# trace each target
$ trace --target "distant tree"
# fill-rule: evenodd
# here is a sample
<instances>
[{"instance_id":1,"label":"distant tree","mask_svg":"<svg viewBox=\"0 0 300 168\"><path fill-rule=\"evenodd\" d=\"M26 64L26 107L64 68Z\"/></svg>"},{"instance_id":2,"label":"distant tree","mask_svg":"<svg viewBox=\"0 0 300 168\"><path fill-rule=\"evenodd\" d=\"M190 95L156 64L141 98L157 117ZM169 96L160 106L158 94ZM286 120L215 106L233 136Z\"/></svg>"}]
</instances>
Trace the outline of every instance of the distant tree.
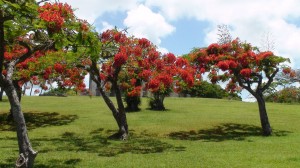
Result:
<instances>
[{"instance_id":1,"label":"distant tree","mask_svg":"<svg viewBox=\"0 0 300 168\"><path fill-rule=\"evenodd\" d=\"M161 58L156 62L156 66L152 73L150 80L147 84L147 89L154 95L150 101L150 109L162 111L165 110L164 101L165 97L169 95L173 91L177 92L183 88L188 88L194 86L194 78L195 70L190 64L188 60L182 57L178 57L176 58L174 54L170 53L161 56Z\"/></svg>"},{"instance_id":2,"label":"distant tree","mask_svg":"<svg viewBox=\"0 0 300 168\"><path fill-rule=\"evenodd\" d=\"M262 35L261 40L261 46L259 47L260 51L274 51L275 49L275 41L271 32L266 32Z\"/></svg>"},{"instance_id":3,"label":"distant tree","mask_svg":"<svg viewBox=\"0 0 300 168\"><path fill-rule=\"evenodd\" d=\"M206 81L198 81L200 82L195 82L194 86L185 90L183 90L179 93L186 95L188 94L189 95L192 97L212 98L216 98L218 99L225 98L232 99L241 100L240 96L239 96L235 93L229 93L219 85L215 84L212 84Z\"/></svg>"},{"instance_id":4,"label":"distant tree","mask_svg":"<svg viewBox=\"0 0 300 168\"><path fill-rule=\"evenodd\" d=\"M229 26L224 24L219 25L217 26L218 28L218 44L224 44L228 43L232 41L232 37L230 31Z\"/></svg>"},{"instance_id":5,"label":"distant tree","mask_svg":"<svg viewBox=\"0 0 300 168\"><path fill-rule=\"evenodd\" d=\"M265 100L268 102L285 103L300 103L300 89L294 86L290 86L274 92L265 96Z\"/></svg>"},{"instance_id":6,"label":"distant tree","mask_svg":"<svg viewBox=\"0 0 300 168\"><path fill-rule=\"evenodd\" d=\"M263 134L266 136L271 135L272 131L269 121L265 105L263 94L271 85L276 75L280 70L281 64L289 60L276 55L269 51L265 52L261 52L255 47L248 43L242 42L238 39L231 42L220 45L215 43L210 45L205 49L200 50L191 54L191 57L201 71L209 71L209 77L212 83L220 81L224 82L229 80L226 89L232 92L238 91L241 89L245 89L253 95L256 99L258 104L261 123Z\"/></svg>"}]
</instances>

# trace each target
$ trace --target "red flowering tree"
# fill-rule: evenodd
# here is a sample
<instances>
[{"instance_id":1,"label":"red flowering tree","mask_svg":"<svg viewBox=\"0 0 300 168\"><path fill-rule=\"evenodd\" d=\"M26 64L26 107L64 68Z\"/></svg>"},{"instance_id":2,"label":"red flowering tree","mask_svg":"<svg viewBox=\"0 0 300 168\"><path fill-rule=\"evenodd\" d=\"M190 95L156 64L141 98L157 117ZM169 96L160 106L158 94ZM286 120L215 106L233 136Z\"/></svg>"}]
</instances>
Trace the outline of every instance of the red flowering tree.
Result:
<instances>
[{"instance_id":1,"label":"red flowering tree","mask_svg":"<svg viewBox=\"0 0 300 168\"><path fill-rule=\"evenodd\" d=\"M215 83L219 81L229 81L226 88L228 91L235 92L241 89L245 89L256 98L258 105L263 135L267 136L272 134L272 130L269 121L266 109L265 102L263 95L264 91L270 87L276 74L280 71L280 64L289 60L275 55L271 51L263 52L259 52L258 49L247 43L242 43L237 39L221 45L217 44L212 44L205 49L201 49L195 52L190 55L193 61L201 71L209 71L209 77L212 83Z\"/></svg>"},{"instance_id":2,"label":"red flowering tree","mask_svg":"<svg viewBox=\"0 0 300 168\"><path fill-rule=\"evenodd\" d=\"M59 66L55 68L54 62L62 61L63 63L67 64L66 58L73 58L69 56L83 43L84 29L84 22L80 20L76 19L70 6L66 4L58 3L46 3L41 7L34 1L3 1L0 10L0 86L5 92L9 100L13 117L15 122L20 155L16 163L16 167L33 167L34 162L37 152L33 150L28 137L26 125L20 104L20 88L24 82L31 81L35 84L43 84L42 80L46 81L52 72L62 73L64 71ZM74 72L70 72L68 78L77 78L79 75ZM83 79L79 79L73 83L81 83ZM56 53L57 58L52 54L48 53ZM77 72L81 74L82 70ZM42 78L38 76L43 76Z\"/></svg>"},{"instance_id":3,"label":"red flowering tree","mask_svg":"<svg viewBox=\"0 0 300 168\"><path fill-rule=\"evenodd\" d=\"M157 55L157 57L153 63L152 75L150 77L149 81L146 85L148 90L152 93L153 97L150 101L150 109L155 110L165 110L164 104L163 104L165 97L169 95L172 92L177 92L183 87L192 87L194 83L194 75L195 73L194 68L192 68L187 60L181 57L176 58L174 54L170 53L161 56Z\"/></svg>"},{"instance_id":4,"label":"red flowering tree","mask_svg":"<svg viewBox=\"0 0 300 168\"><path fill-rule=\"evenodd\" d=\"M112 136L112 137L120 139L127 139L128 133L128 127L125 110L122 97L122 90L128 97L132 97L140 95L141 87L137 81L142 79L137 75L147 69L148 64L144 61L148 54L148 53L154 50L153 46L147 39L139 39L132 37L128 37L125 31L119 31L115 29L104 31L99 36L100 46L101 50L94 56L90 55L91 65L88 69L92 79L96 84L98 89L107 105L110 109L118 125L119 129L117 133ZM105 92L112 89L115 93L117 104L115 105Z\"/></svg>"}]
</instances>

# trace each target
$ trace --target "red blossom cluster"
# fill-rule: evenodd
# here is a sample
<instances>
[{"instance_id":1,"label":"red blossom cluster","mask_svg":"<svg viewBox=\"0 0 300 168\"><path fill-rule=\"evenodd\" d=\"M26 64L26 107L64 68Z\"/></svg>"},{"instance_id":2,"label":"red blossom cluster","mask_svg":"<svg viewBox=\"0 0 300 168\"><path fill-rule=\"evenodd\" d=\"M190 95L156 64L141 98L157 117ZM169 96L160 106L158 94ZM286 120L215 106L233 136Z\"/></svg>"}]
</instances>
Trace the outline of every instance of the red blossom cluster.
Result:
<instances>
[{"instance_id":1,"label":"red blossom cluster","mask_svg":"<svg viewBox=\"0 0 300 168\"><path fill-rule=\"evenodd\" d=\"M14 45L11 47L6 46L5 49L6 51L4 53L4 59L7 61L11 61L12 59L16 59L22 56L28 52L28 49L20 45L16 45L18 44Z\"/></svg>"},{"instance_id":2,"label":"red blossom cluster","mask_svg":"<svg viewBox=\"0 0 300 168\"><path fill-rule=\"evenodd\" d=\"M127 92L127 96L130 97L136 97L141 95L142 86L138 86L136 87L135 87L130 91Z\"/></svg>"},{"instance_id":3,"label":"red blossom cluster","mask_svg":"<svg viewBox=\"0 0 300 168\"><path fill-rule=\"evenodd\" d=\"M242 69L240 72L241 75L247 78L249 78L251 75L252 70L249 68L244 68L246 69Z\"/></svg>"},{"instance_id":4,"label":"red blossom cluster","mask_svg":"<svg viewBox=\"0 0 300 168\"><path fill-rule=\"evenodd\" d=\"M144 38L142 38L138 40L139 47L140 46L143 48L148 48L151 44L151 43L148 39Z\"/></svg>"},{"instance_id":5,"label":"red blossom cluster","mask_svg":"<svg viewBox=\"0 0 300 168\"><path fill-rule=\"evenodd\" d=\"M66 20L74 18L74 14L72 9L70 5L61 3L45 3L44 5L39 7L38 11L39 13L39 17L46 22L47 26L48 27L50 32L59 32L62 28Z\"/></svg>"},{"instance_id":6,"label":"red blossom cluster","mask_svg":"<svg viewBox=\"0 0 300 168\"><path fill-rule=\"evenodd\" d=\"M109 29L100 34L99 39L100 37L101 42L108 43L114 42L118 44L126 42L128 40L126 34L123 33L123 32L113 29Z\"/></svg>"},{"instance_id":7,"label":"red blossom cluster","mask_svg":"<svg viewBox=\"0 0 300 168\"><path fill-rule=\"evenodd\" d=\"M112 64L116 67L120 67L124 64L125 64L128 58L127 53L125 51L121 51L117 53L114 58L114 64Z\"/></svg>"}]
</instances>

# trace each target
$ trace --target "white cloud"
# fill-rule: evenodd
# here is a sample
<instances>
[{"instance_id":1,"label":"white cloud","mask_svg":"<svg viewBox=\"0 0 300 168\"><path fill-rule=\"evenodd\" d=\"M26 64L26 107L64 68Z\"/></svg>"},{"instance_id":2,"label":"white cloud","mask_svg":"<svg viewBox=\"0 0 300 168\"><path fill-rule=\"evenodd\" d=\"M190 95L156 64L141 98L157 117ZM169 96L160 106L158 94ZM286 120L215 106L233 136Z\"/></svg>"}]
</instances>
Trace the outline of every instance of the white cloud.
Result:
<instances>
[{"instance_id":1,"label":"white cloud","mask_svg":"<svg viewBox=\"0 0 300 168\"><path fill-rule=\"evenodd\" d=\"M184 18L193 18L197 20L206 21L210 23L210 26L205 30L206 34L205 43L209 44L217 41L217 24L225 24L229 25L233 28L232 33L233 37L240 37L241 40L249 42L254 45L259 46L261 42L261 38L265 32L272 32L273 35L276 42L275 46L276 54L285 57L289 57L293 61L300 63L300 48L299 46L300 28L287 22L287 19L295 19L300 18L300 11L298 8L300 5L300 1L294 0L288 0L284 1L280 0L254 0L250 1L232 0L212 0L208 1L202 0L163 0L165 1L157 0L147 0L146 5L159 8L164 16L169 20L176 20Z\"/></svg>"},{"instance_id":2,"label":"white cloud","mask_svg":"<svg viewBox=\"0 0 300 168\"><path fill-rule=\"evenodd\" d=\"M103 13L108 12L120 11L124 11L124 12L130 9L135 7L139 1L139 0L90 0L60 0L60 2L65 2L71 5L73 9L74 8L78 10L75 11L75 13L79 18L87 20L88 22L92 24L95 20L95 19L103 14Z\"/></svg>"},{"instance_id":3,"label":"white cloud","mask_svg":"<svg viewBox=\"0 0 300 168\"><path fill-rule=\"evenodd\" d=\"M167 22L183 19L192 18L201 21L205 21L209 23L209 27L203 31L207 34L204 40L206 44L216 42L217 38L216 27L219 24L225 24L229 25L233 28L232 33L233 37L240 37L241 40L245 40L255 45L260 46L262 35L266 32L272 32L276 41L275 48L277 54L282 56L291 58L292 61L296 61L295 66L300 64L300 50L298 37L300 37L300 28L288 22L287 20L296 20L300 18L300 12L299 8L300 4L300 0L253 0L249 1L233 0L183 0L110 0L88 0L84 1L80 0L61 0L61 2L69 2L74 8L78 8L76 14L83 19L87 19L90 23L94 22L96 18L107 12L127 12L128 16L124 21L125 26L129 27L129 31L135 35L148 38L157 45L159 45L163 37L169 35L175 31L175 28ZM154 13L151 9L154 9L159 12ZM109 23L105 23L106 27L110 27ZM170 52L173 49L169 48Z\"/></svg>"},{"instance_id":4,"label":"white cloud","mask_svg":"<svg viewBox=\"0 0 300 168\"><path fill-rule=\"evenodd\" d=\"M143 5L139 5L138 7L127 12L127 17L124 21L124 25L129 28L128 30L129 32L137 37L143 37L147 38L155 44L158 45L161 43L161 38L172 33L175 29L176 28L167 23L163 16L150 10L149 8Z\"/></svg>"},{"instance_id":5,"label":"white cloud","mask_svg":"<svg viewBox=\"0 0 300 168\"><path fill-rule=\"evenodd\" d=\"M115 27L107 22L102 22L102 29L98 32L104 32L105 30L112 29Z\"/></svg>"}]
</instances>

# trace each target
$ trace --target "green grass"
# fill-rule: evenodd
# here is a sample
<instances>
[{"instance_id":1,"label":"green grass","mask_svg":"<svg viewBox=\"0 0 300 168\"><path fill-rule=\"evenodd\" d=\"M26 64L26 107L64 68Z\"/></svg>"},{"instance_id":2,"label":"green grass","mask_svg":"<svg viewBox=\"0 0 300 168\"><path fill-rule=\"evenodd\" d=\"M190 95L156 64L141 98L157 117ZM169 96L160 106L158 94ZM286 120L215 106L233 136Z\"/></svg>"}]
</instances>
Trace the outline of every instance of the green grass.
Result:
<instances>
[{"instance_id":1,"label":"green grass","mask_svg":"<svg viewBox=\"0 0 300 168\"><path fill-rule=\"evenodd\" d=\"M111 113L99 97L54 97L23 97L22 106L29 130L29 136L35 150L39 151L36 161L35 167L42 168L60 167L64 168L79 167L89 168L110 167L133 168L148 167L155 168L166 167L171 168L176 167L180 168L211 167L215 168L226 167L288 168L300 167L300 118L299 105L278 104L268 103L267 108L271 125L274 131L274 135L270 137L264 137L260 135L260 125L257 104L226 100L189 98L166 98L165 103L167 111L162 112L146 110L148 101L144 98L141 112L127 114L130 133L130 139L122 142L108 139L107 137L116 131L117 127ZM9 102L0 102L0 167L13 167L14 162L18 155L18 149L14 127L8 124L4 119L9 109Z\"/></svg>"}]
</instances>

